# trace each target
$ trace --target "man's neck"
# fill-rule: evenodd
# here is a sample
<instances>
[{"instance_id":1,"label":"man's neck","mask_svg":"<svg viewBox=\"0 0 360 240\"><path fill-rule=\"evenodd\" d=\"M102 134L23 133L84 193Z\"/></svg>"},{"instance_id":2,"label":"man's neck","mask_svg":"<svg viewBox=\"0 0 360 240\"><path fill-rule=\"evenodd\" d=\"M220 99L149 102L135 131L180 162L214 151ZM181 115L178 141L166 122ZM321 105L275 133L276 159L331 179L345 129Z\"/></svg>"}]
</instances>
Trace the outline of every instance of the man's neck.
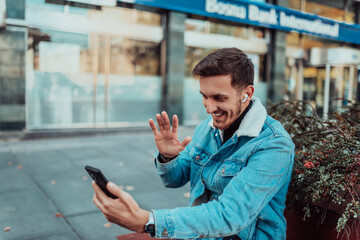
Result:
<instances>
[{"instance_id":1,"label":"man's neck","mask_svg":"<svg viewBox=\"0 0 360 240\"><path fill-rule=\"evenodd\" d=\"M252 105L252 101L249 101L249 105L246 108L236 120L225 130L224 131L223 140L223 144L233 136L234 134L238 129L240 125L242 120L251 107Z\"/></svg>"}]
</instances>

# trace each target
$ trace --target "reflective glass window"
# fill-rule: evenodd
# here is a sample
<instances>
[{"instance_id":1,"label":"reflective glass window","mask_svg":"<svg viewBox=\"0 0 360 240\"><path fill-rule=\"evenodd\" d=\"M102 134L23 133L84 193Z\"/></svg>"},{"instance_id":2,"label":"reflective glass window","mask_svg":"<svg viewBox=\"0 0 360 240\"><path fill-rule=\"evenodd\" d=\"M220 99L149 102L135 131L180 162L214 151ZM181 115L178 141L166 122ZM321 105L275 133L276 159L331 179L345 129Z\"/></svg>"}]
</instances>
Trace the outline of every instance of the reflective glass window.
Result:
<instances>
[{"instance_id":1,"label":"reflective glass window","mask_svg":"<svg viewBox=\"0 0 360 240\"><path fill-rule=\"evenodd\" d=\"M79 8L45 3L39 0L29 0L27 15L27 20L32 27L29 29L27 61L27 123L29 129L40 128L98 127L146 125L149 118L154 116L159 110L161 94L160 57L160 43L162 39L162 31L160 14L133 9L104 7L100 9L93 9Z\"/></svg>"}]
</instances>

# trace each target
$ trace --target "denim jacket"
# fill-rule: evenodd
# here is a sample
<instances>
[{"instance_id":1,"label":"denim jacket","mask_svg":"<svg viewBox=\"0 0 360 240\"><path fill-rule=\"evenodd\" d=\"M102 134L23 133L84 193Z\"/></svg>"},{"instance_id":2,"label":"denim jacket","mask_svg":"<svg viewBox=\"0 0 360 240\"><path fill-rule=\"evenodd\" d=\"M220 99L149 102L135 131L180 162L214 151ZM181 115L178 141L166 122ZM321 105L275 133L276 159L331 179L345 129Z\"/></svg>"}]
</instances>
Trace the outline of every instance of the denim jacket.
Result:
<instances>
[{"instance_id":1,"label":"denim jacket","mask_svg":"<svg viewBox=\"0 0 360 240\"><path fill-rule=\"evenodd\" d=\"M207 119L196 128L191 143L173 160L164 164L158 161L158 153L155 154L157 171L166 187L175 188L180 187L190 181L190 200L189 207L181 207L173 209L152 210L155 220L155 238L193 239L221 239L226 236L237 235L243 240L252 239L286 239L286 221L284 215L286 196L293 166L294 154L294 145L290 137L279 122L269 116L258 98L252 98L253 105L243 119L237 131L226 143L222 144L222 131L214 128L212 122L212 118ZM204 197L205 188L209 190L209 196Z\"/></svg>"}]
</instances>

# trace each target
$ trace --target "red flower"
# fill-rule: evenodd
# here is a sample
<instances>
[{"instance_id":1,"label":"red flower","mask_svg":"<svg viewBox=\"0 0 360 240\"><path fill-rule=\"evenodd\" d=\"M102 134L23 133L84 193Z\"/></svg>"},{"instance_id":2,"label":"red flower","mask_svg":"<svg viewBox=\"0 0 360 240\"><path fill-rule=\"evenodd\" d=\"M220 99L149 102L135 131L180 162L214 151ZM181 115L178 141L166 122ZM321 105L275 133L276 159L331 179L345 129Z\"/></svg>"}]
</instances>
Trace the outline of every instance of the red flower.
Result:
<instances>
[{"instance_id":1,"label":"red flower","mask_svg":"<svg viewBox=\"0 0 360 240\"><path fill-rule=\"evenodd\" d=\"M305 162L304 166L309 169L314 167L314 164L313 163L309 161L305 161Z\"/></svg>"}]
</instances>

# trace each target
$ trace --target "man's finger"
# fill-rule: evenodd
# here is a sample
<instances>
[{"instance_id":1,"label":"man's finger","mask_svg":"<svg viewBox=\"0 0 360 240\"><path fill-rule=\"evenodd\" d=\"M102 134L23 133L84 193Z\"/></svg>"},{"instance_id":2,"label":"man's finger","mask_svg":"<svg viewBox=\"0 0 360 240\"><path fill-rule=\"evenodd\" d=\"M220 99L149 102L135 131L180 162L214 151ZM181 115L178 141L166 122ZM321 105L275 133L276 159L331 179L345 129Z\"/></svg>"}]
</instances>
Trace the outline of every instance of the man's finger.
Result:
<instances>
[{"instance_id":1,"label":"man's finger","mask_svg":"<svg viewBox=\"0 0 360 240\"><path fill-rule=\"evenodd\" d=\"M172 131L172 132L176 134L177 134L178 128L178 119L177 115L173 115Z\"/></svg>"},{"instance_id":2,"label":"man's finger","mask_svg":"<svg viewBox=\"0 0 360 240\"><path fill-rule=\"evenodd\" d=\"M183 149L191 142L192 138L189 136L187 137L183 140L181 144Z\"/></svg>"},{"instance_id":3,"label":"man's finger","mask_svg":"<svg viewBox=\"0 0 360 240\"><path fill-rule=\"evenodd\" d=\"M123 194L124 192L115 184L111 182L108 182L106 186L110 193L111 193L119 198L123 198Z\"/></svg>"},{"instance_id":4,"label":"man's finger","mask_svg":"<svg viewBox=\"0 0 360 240\"><path fill-rule=\"evenodd\" d=\"M97 198L102 204L105 200L106 201L107 198L109 198L96 183L93 180L92 185L92 186L95 192Z\"/></svg>"},{"instance_id":5,"label":"man's finger","mask_svg":"<svg viewBox=\"0 0 360 240\"><path fill-rule=\"evenodd\" d=\"M156 114L156 119L159 126L160 132L164 130L164 124L162 118L160 114Z\"/></svg>"},{"instance_id":6,"label":"man's finger","mask_svg":"<svg viewBox=\"0 0 360 240\"><path fill-rule=\"evenodd\" d=\"M103 205L98 198L96 194L94 194L93 198L93 202L102 212L103 208Z\"/></svg>"},{"instance_id":7,"label":"man's finger","mask_svg":"<svg viewBox=\"0 0 360 240\"><path fill-rule=\"evenodd\" d=\"M166 112L164 111L161 113L164 125L164 129L166 130L170 130L170 121L168 116Z\"/></svg>"},{"instance_id":8,"label":"man's finger","mask_svg":"<svg viewBox=\"0 0 360 240\"><path fill-rule=\"evenodd\" d=\"M156 126L154 121L152 120L154 119L149 119L149 124L153 132L153 133L155 136L159 134L159 132Z\"/></svg>"}]
</instances>

